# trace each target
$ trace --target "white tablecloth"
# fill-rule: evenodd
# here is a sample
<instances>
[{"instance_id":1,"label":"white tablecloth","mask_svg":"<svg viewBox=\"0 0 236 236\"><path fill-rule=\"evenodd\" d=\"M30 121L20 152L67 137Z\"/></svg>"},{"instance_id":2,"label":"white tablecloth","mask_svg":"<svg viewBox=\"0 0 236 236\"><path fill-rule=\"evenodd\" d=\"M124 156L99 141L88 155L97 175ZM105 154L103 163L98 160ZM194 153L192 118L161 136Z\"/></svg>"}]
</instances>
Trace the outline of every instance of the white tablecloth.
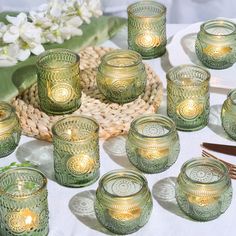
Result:
<instances>
[{"instance_id":1,"label":"white tablecloth","mask_svg":"<svg viewBox=\"0 0 236 236\"><path fill-rule=\"evenodd\" d=\"M176 203L174 196L174 187L176 178L179 173L182 164L187 160L193 157L197 157L201 155L201 149L200 144L205 141L229 144L235 144L227 138L220 125L219 113L223 102L226 96L219 88L218 91L212 91L210 100L211 104L211 112L209 125L200 131L192 132L179 132L180 137L181 151L177 161L171 168L160 174L146 175L153 196L154 208L149 222L140 230L132 235L163 236L193 236L206 235L223 236L236 235L236 228L235 224L236 214L236 197L233 197L231 205L227 211L217 219L212 221L203 223L194 221L188 218L181 212ZM90 186L83 188L70 188L61 186L54 181L53 174L53 166L52 145L23 136L21 139L18 149L8 157L1 159L1 166L7 165L14 161L30 160L39 166L40 169L45 172L49 179L48 184L48 194L50 217L50 231L49 236L91 236L109 234L96 220L93 209L93 204L94 194L98 184L97 182ZM133 168L126 157L124 149L125 137L119 137L104 141L100 140L101 176L112 169L129 168ZM166 55L162 58L147 61L153 68L160 77L165 87L166 84L165 79L165 72L169 69L168 56ZM168 36L172 35L180 29L184 28L187 25L167 25ZM124 47L126 40L124 36L119 35L112 41ZM166 96L164 96L162 105L158 113L166 114ZM232 157L227 157L217 154L222 157L236 163L236 158ZM115 44L109 41L104 44L104 46L115 46ZM232 181L234 190L236 188L236 181Z\"/></svg>"}]
</instances>

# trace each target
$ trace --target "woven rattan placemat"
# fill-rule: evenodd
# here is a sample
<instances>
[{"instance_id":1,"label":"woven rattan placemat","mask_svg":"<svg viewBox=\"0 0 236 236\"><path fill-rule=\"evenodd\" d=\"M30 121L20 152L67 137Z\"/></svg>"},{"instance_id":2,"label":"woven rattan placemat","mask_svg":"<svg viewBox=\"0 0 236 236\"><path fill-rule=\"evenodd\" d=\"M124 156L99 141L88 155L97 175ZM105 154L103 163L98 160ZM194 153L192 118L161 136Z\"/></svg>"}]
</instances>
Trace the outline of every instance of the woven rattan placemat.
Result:
<instances>
[{"instance_id":1,"label":"woven rattan placemat","mask_svg":"<svg viewBox=\"0 0 236 236\"><path fill-rule=\"evenodd\" d=\"M162 84L159 78L151 68L146 64L146 69L148 76L146 89L144 94L134 101L126 104L121 105L109 102L99 91L96 85L96 72L101 58L104 54L112 49L100 47L90 47L80 52L81 83L83 88L82 93L82 104L80 108L72 114L75 115L84 115L91 116L99 122L100 126L100 137L105 138L109 138L109 137L127 133L131 122L136 116L146 113L151 113L156 112L160 104L162 97ZM50 116L40 110L38 103L38 97L37 86L36 84L15 98L12 102L20 119L22 128L25 135L34 137L42 140L51 141L52 138L51 129L52 124L64 116Z\"/></svg>"}]
</instances>

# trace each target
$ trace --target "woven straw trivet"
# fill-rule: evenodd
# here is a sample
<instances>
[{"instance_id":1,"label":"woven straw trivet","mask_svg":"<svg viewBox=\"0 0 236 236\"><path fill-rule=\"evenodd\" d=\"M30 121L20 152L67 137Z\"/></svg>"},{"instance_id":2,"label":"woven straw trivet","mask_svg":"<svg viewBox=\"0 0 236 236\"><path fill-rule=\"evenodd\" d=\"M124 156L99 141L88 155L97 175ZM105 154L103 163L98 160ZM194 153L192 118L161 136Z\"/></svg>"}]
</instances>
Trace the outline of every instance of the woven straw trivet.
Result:
<instances>
[{"instance_id":1,"label":"woven straw trivet","mask_svg":"<svg viewBox=\"0 0 236 236\"><path fill-rule=\"evenodd\" d=\"M105 138L109 138L109 137L127 133L131 122L136 116L146 113L151 113L156 112L160 104L162 97L162 84L159 78L151 68L146 65L146 69L148 76L146 89L144 94L134 101L126 104L121 105L109 102L98 90L96 84L96 72L102 56L111 49L100 47L90 47L80 52L81 83L83 88L82 93L82 104L80 108L72 114L75 115L84 115L91 116L99 122L100 126L100 137ZM50 116L39 109L37 85L35 84L13 100L12 103L15 108L20 119L23 132L23 134L37 138L41 140L51 141L52 137L51 130L51 125L64 116Z\"/></svg>"}]
</instances>

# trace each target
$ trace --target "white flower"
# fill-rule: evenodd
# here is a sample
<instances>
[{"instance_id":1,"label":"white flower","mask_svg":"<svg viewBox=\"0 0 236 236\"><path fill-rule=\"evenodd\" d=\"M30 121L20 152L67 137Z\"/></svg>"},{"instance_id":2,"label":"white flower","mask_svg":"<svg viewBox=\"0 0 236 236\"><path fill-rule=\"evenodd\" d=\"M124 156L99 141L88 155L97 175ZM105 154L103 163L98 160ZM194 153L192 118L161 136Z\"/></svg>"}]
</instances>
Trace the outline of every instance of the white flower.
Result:
<instances>
[{"instance_id":1,"label":"white flower","mask_svg":"<svg viewBox=\"0 0 236 236\"><path fill-rule=\"evenodd\" d=\"M60 24L55 24L49 29L43 33L43 37L44 37L46 42L53 42L58 43L60 44L64 42L64 40L67 40L74 36L82 35L82 30L78 28L82 23L81 17L75 16L69 19L70 20L64 21L59 25Z\"/></svg>"},{"instance_id":2,"label":"white flower","mask_svg":"<svg viewBox=\"0 0 236 236\"><path fill-rule=\"evenodd\" d=\"M90 18L92 17L92 13L88 11L88 6L85 0L68 0L66 1L65 12L69 15L76 15L78 16L87 23L90 23Z\"/></svg>"},{"instance_id":3,"label":"white flower","mask_svg":"<svg viewBox=\"0 0 236 236\"><path fill-rule=\"evenodd\" d=\"M18 60L23 61L25 60L30 56L31 52L35 55L38 55L44 51L44 47L40 44L37 43L33 41L29 43L27 43L24 41L21 40L18 42L20 49L17 55Z\"/></svg>"},{"instance_id":4,"label":"white flower","mask_svg":"<svg viewBox=\"0 0 236 236\"><path fill-rule=\"evenodd\" d=\"M50 10L49 11L50 16L54 17L55 18L60 18L62 14L63 6L65 4L64 1L60 0L54 0L50 1L48 6Z\"/></svg>"},{"instance_id":5,"label":"white flower","mask_svg":"<svg viewBox=\"0 0 236 236\"><path fill-rule=\"evenodd\" d=\"M7 15L6 20L10 23L6 25L0 22L0 66L14 65L18 60L23 61L29 57L31 53L38 55L45 50L41 43L60 43L60 44L74 36L82 35L82 31L80 28L83 22L90 23L91 17L96 16L96 17L102 14L101 8L99 0L49 0L49 2L40 6L37 11L31 11L28 16L24 13L20 13L15 17Z\"/></svg>"},{"instance_id":6,"label":"white flower","mask_svg":"<svg viewBox=\"0 0 236 236\"><path fill-rule=\"evenodd\" d=\"M42 29L46 29L52 26L53 24L52 19L47 16L45 12L38 12L40 13L33 11L30 12L30 17L34 25Z\"/></svg>"},{"instance_id":7,"label":"white flower","mask_svg":"<svg viewBox=\"0 0 236 236\"><path fill-rule=\"evenodd\" d=\"M0 22L0 38L2 38L2 37L5 33L7 29L7 26L2 22Z\"/></svg>"},{"instance_id":8,"label":"white flower","mask_svg":"<svg viewBox=\"0 0 236 236\"><path fill-rule=\"evenodd\" d=\"M12 43L19 44L20 46L19 54L18 54L17 58L22 61L27 59L30 55L31 52L36 55L38 55L45 50L41 44L41 36L42 30L38 27L37 27L32 23L27 21L27 16L25 13L21 13L15 17L7 16L7 20L12 24L3 36L3 42L6 43Z\"/></svg>"},{"instance_id":9,"label":"white flower","mask_svg":"<svg viewBox=\"0 0 236 236\"><path fill-rule=\"evenodd\" d=\"M89 24L90 22L90 18L92 17L92 13L89 11L88 6L86 2L82 1L82 2L79 6L78 12L80 17L87 23Z\"/></svg>"},{"instance_id":10,"label":"white flower","mask_svg":"<svg viewBox=\"0 0 236 236\"><path fill-rule=\"evenodd\" d=\"M19 46L16 44L10 44L0 48L0 67L12 66L16 64L17 62L17 55L19 51Z\"/></svg>"},{"instance_id":11,"label":"white flower","mask_svg":"<svg viewBox=\"0 0 236 236\"><path fill-rule=\"evenodd\" d=\"M101 5L100 0L86 0L89 11L91 12L93 16L97 17L102 15Z\"/></svg>"}]
</instances>

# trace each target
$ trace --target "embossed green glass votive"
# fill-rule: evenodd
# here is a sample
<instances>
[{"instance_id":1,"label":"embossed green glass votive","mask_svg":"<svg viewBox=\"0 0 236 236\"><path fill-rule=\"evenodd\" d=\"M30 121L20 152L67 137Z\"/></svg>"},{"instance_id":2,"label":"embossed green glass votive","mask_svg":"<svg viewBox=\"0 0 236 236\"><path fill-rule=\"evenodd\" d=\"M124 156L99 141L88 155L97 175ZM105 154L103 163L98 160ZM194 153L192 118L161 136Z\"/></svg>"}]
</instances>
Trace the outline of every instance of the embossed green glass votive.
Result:
<instances>
[{"instance_id":1,"label":"embossed green glass votive","mask_svg":"<svg viewBox=\"0 0 236 236\"><path fill-rule=\"evenodd\" d=\"M200 61L206 66L210 68L217 69L224 69L232 66L236 61L236 24L227 20L217 19L218 20L213 20L205 22L201 25L200 30L198 34L195 46L197 55Z\"/></svg>"},{"instance_id":2,"label":"embossed green glass votive","mask_svg":"<svg viewBox=\"0 0 236 236\"><path fill-rule=\"evenodd\" d=\"M141 1L133 4L129 6L127 10L128 12L128 43L129 49L135 50L141 54L144 59L149 59L159 57L165 53L166 49L167 40L166 39L166 7L158 2L152 1Z\"/></svg>"},{"instance_id":3,"label":"embossed green glass votive","mask_svg":"<svg viewBox=\"0 0 236 236\"><path fill-rule=\"evenodd\" d=\"M100 180L98 188L96 192L96 199L94 204L96 216L99 222L106 228L112 232L116 234L129 234L134 232L138 230L145 225L148 221L150 217L153 205L151 194L148 185L146 178L141 174L137 172L129 170L117 170L106 173Z\"/></svg>"},{"instance_id":4,"label":"embossed green glass votive","mask_svg":"<svg viewBox=\"0 0 236 236\"><path fill-rule=\"evenodd\" d=\"M98 69L97 78L97 84L98 88L103 95L109 100L118 103L125 103L130 102L136 99L140 95L144 92L146 85L147 76L144 64L142 62L142 57L136 52L129 50L123 50L120 49L109 52L102 57L101 62Z\"/></svg>"},{"instance_id":5,"label":"embossed green glass votive","mask_svg":"<svg viewBox=\"0 0 236 236\"><path fill-rule=\"evenodd\" d=\"M187 131L191 131L198 130L206 126L208 122L210 108L209 99L209 86L210 74L208 71L201 67L193 65L182 65L171 69L167 74L167 112L169 117L173 119L176 124L177 129Z\"/></svg>"},{"instance_id":6,"label":"embossed green glass votive","mask_svg":"<svg viewBox=\"0 0 236 236\"><path fill-rule=\"evenodd\" d=\"M31 168L20 167L8 170L0 175L0 223L0 235L9 236L47 236L49 229L48 223L48 219L49 211L48 213L47 191L46 186L47 180L43 174L37 170Z\"/></svg>"},{"instance_id":7,"label":"embossed green glass votive","mask_svg":"<svg viewBox=\"0 0 236 236\"><path fill-rule=\"evenodd\" d=\"M196 220L201 221L207 221L212 220L216 218L226 211L230 205L232 198L232 191L231 180L229 176L227 167L223 163L216 160L204 158L200 158L198 159L192 159L184 163L181 169L181 171L177 179L176 192L176 199L180 208L190 217Z\"/></svg>"},{"instance_id":8,"label":"embossed green glass votive","mask_svg":"<svg viewBox=\"0 0 236 236\"><path fill-rule=\"evenodd\" d=\"M137 168L144 172L149 173L156 173L161 172L165 170L171 166L176 160L180 151L179 138L177 133L175 124L172 120L167 117L160 115L154 114L152 115L144 115L133 120L131 124L126 145L126 149L127 155L131 163Z\"/></svg>"},{"instance_id":9,"label":"embossed green glass votive","mask_svg":"<svg viewBox=\"0 0 236 236\"><path fill-rule=\"evenodd\" d=\"M236 140L236 89L232 90L231 90L226 100L224 101L221 112L221 117L222 125L225 131L232 139Z\"/></svg>"},{"instance_id":10,"label":"embossed green glass votive","mask_svg":"<svg viewBox=\"0 0 236 236\"><path fill-rule=\"evenodd\" d=\"M21 128L19 120L15 112L13 107L9 104L5 102L0 102L0 158L8 155L12 153L18 145L21 135Z\"/></svg>"},{"instance_id":11,"label":"embossed green glass votive","mask_svg":"<svg viewBox=\"0 0 236 236\"><path fill-rule=\"evenodd\" d=\"M89 185L96 181L99 177L99 169L100 165L99 158L99 126L97 122L90 117L80 116L69 116L71 117L64 118L58 121L53 125L52 130L53 135L54 157L54 162L55 176L58 182L59 183L66 186L77 187L81 187Z\"/></svg>"},{"instance_id":12,"label":"embossed green glass votive","mask_svg":"<svg viewBox=\"0 0 236 236\"><path fill-rule=\"evenodd\" d=\"M41 109L48 114L62 114L71 113L75 110L79 108L81 104L81 92L79 70L79 56L73 52L69 50L65 49L53 49L47 51L43 53L39 56L36 64L37 66L38 95Z\"/></svg>"}]
</instances>

